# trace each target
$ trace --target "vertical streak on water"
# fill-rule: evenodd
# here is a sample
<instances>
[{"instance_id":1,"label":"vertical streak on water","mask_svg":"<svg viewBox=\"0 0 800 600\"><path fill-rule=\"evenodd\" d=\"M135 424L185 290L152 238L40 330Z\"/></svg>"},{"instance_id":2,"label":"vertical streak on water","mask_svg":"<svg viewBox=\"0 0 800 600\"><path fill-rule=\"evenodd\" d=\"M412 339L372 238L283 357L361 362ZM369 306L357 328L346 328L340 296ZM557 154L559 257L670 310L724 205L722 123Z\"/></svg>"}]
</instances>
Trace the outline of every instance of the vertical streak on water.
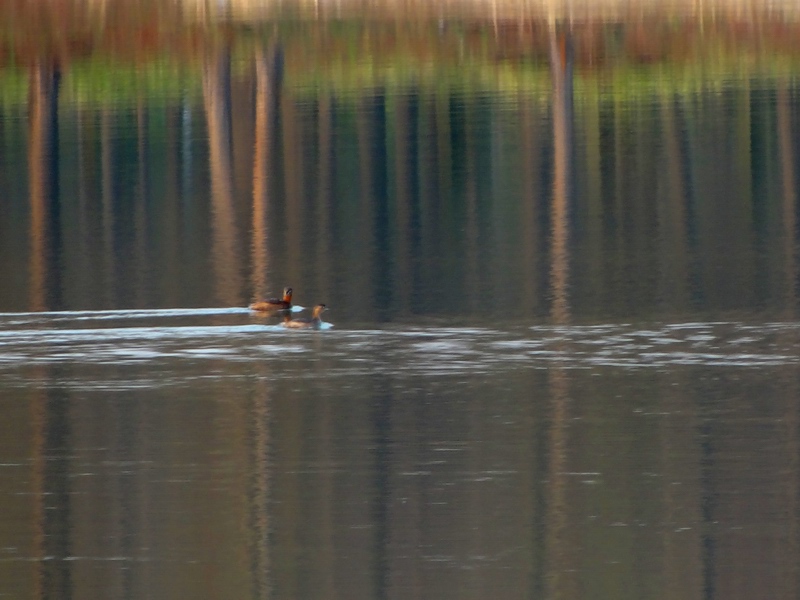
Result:
<instances>
[{"instance_id":1,"label":"vertical streak on water","mask_svg":"<svg viewBox=\"0 0 800 600\"><path fill-rule=\"evenodd\" d=\"M717 537L714 530L717 517L717 489L715 473L718 468L714 444L712 424L709 419L701 424L698 429L701 450L700 463L700 477L701 481L700 498L701 522L700 521L702 550L701 554L702 572L702 597L706 600L714 600L717 596L716 589L717 567Z\"/></svg>"},{"instance_id":2,"label":"vertical streak on water","mask_svg":"<svg viewBox=\"0 0 800 600\"><path fill-rule=\"evenodd\" d=\"M386 190L386 109L383 89L367 92L359 101L357 119L360 194L359 227L365 268L360 269L358 298L369 303L362 308L375 311L376 320L381 321L390 304L389 285L393 268L388 259L388 212Z\"/></svg>"},{"instance_id":3,"label":"vertical streak on water","mask_svg":"<svg viewBox=\"0 0 800 600\"><path fill-rule=\"evenodd\" d=\"M65 560L71 553L73 524L70 519L70 488L67 463L70 445L69 417L68 412L69 403L62 393L46 386L37 392L31 404L33 429L32 468L32 496L36 504L33 511L34 545L34 558L37 567L34 599L69 598L73 597L73 578L70 563ZM44 370L39 373L41 381L57 379L56 374Z\"/></svg>"},{"instance_id":4,"label":"vertical streak on water","mask_svg":"<svg viewBox=\"0 0 800 600\"><path fill-rule=\"evenodd\" d=\"M792 137L792 125L786 81L781 79L778 83L777 98L777 129L779 148L782 190L783 192L782 213L784 249L784 260L785 298L787 317L793 320L797 306L798 279L797 270L797 193L794 167L795 163L795 155Z\"/></svg>"},{"instance_id":5,"label":"vertical streak on water","mask_svg":"<svg viewBox=\"0 0 800 600\"><path fill-rule=\"evenodd\" d=\"M683 129L679 122L679 114L677 108L677 99L665 98L661 103L661 116L663 141L667 171L667 198L658 202L658 225L661 244L662 270L661 278L663 298L668 300L675 309L688 309L690 295L688 287L689 278L688 265L689 267L686 197L687 193L687 176L685 172L680 139Z\"/></svg>"},{"instance_id":6,"label":"vertical streak on water","mask_svg":"<svg viewBox=\"0 0 800 600\"><path fill-rule=\"evenodd\" d=\"M207 123L212 204L211 218L212 232L212 258L217 300L225 305L232 306L238 303L241 293L241 282L239 265L236 249L237 232L233 192L232 167L231 104L230 93L231 77L230 50L224 49L207 56L203 71L203 88Z\"/></svg>"},{"instance_id":7,"label":"vertical streak on water","mask_svg":"<svg viewBox=\"0 0 800 600\"><path fill-rule=\"evenodd\" d=\"M610 114L609 119L611 128L608 135L612 138L609 150L609 163L605 171L610 180L607 186L607 192L610 196L606 202L606 220L609 225L607 232L608 240L606 250L610 255L607 263L609 267L606 277L616 282L624 282L627 278L619 272L625 263L624 250L625 215L624 206L626 175L625 154L625 136L629 131L623 119L624 115L624 105L618 94L614 94L608 102ZM620 304L619 297L620 293L615 286L606 286L609 303Z\"/></svg>"},{"instance_id":8,"label":"vertical streak on water","mask_svg":"<svg viewBox=\"0 0 800 600\"><path fill-rule=\"evenodd\" d=\"M253 592L252 596L254 600L267 600L270 596L270 569L269 534L270 524L269 505L271 486L270 474L271 464L270 458L271 392L267 377L261 377L256 380L253 398L252 460L251 471L252 475L250 508L251 514L250 519L252 536L251 563L253 582Z\"/></svg>"},{"instance_id":9,"label":"vertical streak on water","mask_svg":"<svg viewBox=\"0 0 800 600\"><path fill-rule=\"evenodd\" d=\"M521 297L527 308L525 312L530 315L535 314L539 300L539 278L538 259L540 255L541 243L539 236L539 225L541 218L542 199L539 192L542 153L540 120L534 98L522 96L519 100L521 130L522 168L523 183L521 205L521 226L523 234L523 269L524 277L522 283Z\"/></svg>"},{"instance_id":10,"label":"vertical streak on water","mask_svg":"<svg viewBox=\"0 0 800 600\"><path fill-rule=\"evenodd\" d=\"M193 165L192 156L192 110L188 98L188 94L184 93L182 98L181 115L181 130L182 134L181 138L180 151L181 178L180 182L181 192L181 197L184 203L191 198L193 193L192 178Z\"/></svg>"},{"instance_id":11,"label":"vertical streak on water","mask_svg":"<svg viewBox=\"0 0 800 600\"><path fill-rule=\"evenodd\" d=\"M551 318L554 323L567 323L569 319L569 225L573 170L573 124L574 120L571 41L569 31L560 36L551 28L550 36L551 68L553 83L553 116L554 162L553 199L551 210L551 290L552 296Z\"/></svg>"},{"instance_id":12,"label":"vertical streak on water","mask_svg":"<svg viewBox=\"0 0 800 600\"><path fill-rule=\"evenodd\" d=\"M376 252L378 243L375 227L377 208L377 200L374 196L376 185L376 161L380 159L376 154L378 119L376 115L380 98L375 90L365 90L358 100L356 110L356 130L358 149L358 171L359 193L358 215L355 226L358 233L358 242L360 246L361 265L356 274L357 288L357 296L362 304L362 308L371 314L377 307L374 300L373 286L379 267Z\"/></svg>"},{"instance_id":13,"label":"vertical streak on water","mask_svg":"<svg viewBox=\"0 0 800 600\"><path fill-rule=\"evenodd\" d=\"M270 177L277 122L277 112L281 87L281 62L282 56L280 47L274 45L266 52L261 49L257 50L255 59L256 77L256 106L253 169L253 200L252 215L253 225L251 250L252 254L251 276L252 290L255 298L262 298L268 291L269 249Z\"/></svg>"},{"instance_id":14,"label":"vertical streak on water","mask_svg":"<svg viewBox=\"0 0 800 600\"><path fill-rule=\"evenodd\" d=\"M389 580L390 598L401 600L420 600L424 599L426 569L422 567L425 544L424 512L426 492L431 490L423 477L410 477L406 474L418 472L424 462L423 455L422 433L430 422L425 415L427 403L415 401L400 401L399 393L395 393L393 402L388 407L397 450L392 457L389 481L393 499L390 506L390 519L391 529L389 542L392 546L391 559L387 567ZM400 443L397 432L405 432Z\"/></svg>"},{"instance_id":15,"label":"vertical streak on water","mask_svg":"<svg viewBox=\"0 0 800 600\"><path fill-rule=\"evenodd\" d=\"M798 284L797 267L797 197L795 173L795 150L792 138L792 122L786 80L780 80L777 85L777 124L783 194L782 212L783 220L784 259L786 263L784 269L786 305L786 320L790 322L796 321ZM800 554L800 408L797 401L798 393L798 377L794 366L783 371L785 378L782 387L786 392L787 404L783 418L787 461L784 472L790 474L786 479L785 502L786 508L784 518L788 526L787 545L788 564L794 563ZM796 568L790 568L787 573L786 598L797 598L800 587L800 574ZM788 344L796 340L789 339Z\"/></svg>"},{"instance_id":16,"label":"vertical streak on water","mask_svg":"<svg viewBox=\"0 0 800 600\"><path fill-rule=\"evenodd\" d=\"M61 224L58 182L58 98L60 74L56 67L39 63L32 67L29 76L29 120L28 167L30 198L30 237L31 241L30 258L30 310L44 310L48 308L58 308L60 301L59 261Z\"/></svg>"},{"instance_id":17,"label":"vertical streak on water","mask_svg":"<svg viewBox=\"0 0 800 600\"><path fill-rule=\"evenodd\" d=\"M390 505L392 497L391 480L389 476L392 466L391 436L392 432L392 394L391 385L385 376L377 375L375 381L375 395L372 416L375 437L374 442L374 502L372 518L374 525L374 548L372 554L374 558L374 599L385 600L389 597L390 541Z\"/></svg>"},{"instance_id":18,"label":"vertical streak on water","mask_svg":"<svg viewBox=\"0 0 800 600\"><path fill-rule=\"evenodd\" d=\"M125 557L129 563L129 567L120 571L119 576L119 598L133 599L141 596L135 591L142 577L135 560L140 556L141 542L140 533L146 529L146 520L141 518L146 512L140 512L142 497L146 495L144 483L147 479L148 468L144 466L145 458L141 453L143 442L147 439L142 424L142 412L146 403L134 401L118 403L111 441L113 453L121 462L127 459L140 466L130 470L122 468L115 476L113 484L109 488L112 492L113 504L117 505L115 518L112 524L112 535L117 556ZM118 595L108 594L113 597Z\"/></svg>"},{"instance_id":19,"label":"vertical streak on water","mask_svg":"<svg viewBox=\"0 0 800 600\"><path fill-rule=\"evenodd\" d=\"M269 106L271 97L269 83L268 60L261 48L256 50L255 64L256 80L255 125L253 160L252 240L251 245L251 286L254 300L265 296L267 289L266 275L268 267L268 237L269 229L267 221L269 198L269 175L270 143L271 139Z\"/></svg>"},{"instance_id":20,"label":"vertical streak on water","mask_svg":"<svg viewBox=\"0 0 800 600\"><path fill-rule=\"evenodd\" d=\"M573 171L572 131L574 127L571 33L568 29L560 30L555 22L551 22L549 36L552 84L554 164L553 185L553 202L551 212L551 319L554 324L564 325L570 322L569 285L569 209ZM554 599L576 597L563 574L567 569L566 531L568 518L566 493L567 447L567 430L569 394L569 380L566 372L556 366L548 371L549 387L552 409L549 451L550 459L548 483L550 489L549 510L551 517L547 543L550 562L550 572L547 591L547 598Z\"/></svg>"},{"instance_id":21,"label":"vertical streak on water","mask_svg":"<svg viewBox=\"0 0 800 600\"><path fill-rule=\"evenodd\" d=\"M739 230L741 237L741 249L738 248L739 244L730 244L730 248L734 253L730 256L734 258L738 255L742 257L739 265L741 281L749 284L741 290L747 292L746 302L753 306L756 291L753 285L757 269L757 235L754 219L753 188L754 182L753 172L754 168L753 137L753 92L749 78L745 79L740 94L741 105L734 109L736 121L733 147L736 154L734 158L737 165L736 175L741 179L738 183L738 196L734 202L732 210L736 229L726 231L725 235L729 236Z\"/></svg>"},{"instance_id":22,"label":"vertical streak on water","mask_svg":"<svg viewBox=\"0 0 800 600\"><path fill-rule=\"evenodd\" d=\"M137 296L136 306L147 306L147 300L146 296L150 286L148 279L149 266L148 262L148 249L150 245L148 220L150 187L148 178L149 154L148 109L143 98L139 96L136 112L137 120L138 194L135 199L136 205L135 217L136 225L133 235L136 242L136 254L134 266L136 278L133 294ZM160 208L166 203L160 203Z\"/></svg>"},{"instance_id":23,"label":"vertical streak on water","mask_svg":"<svg viewBox=\"0 0 800 600\"><path fill-rule=\"evenodd\" d=\"M156 423L162 415L159 404L150 402L141 402L136 415L138 415L135 442L138 449L137 459L143 467L136 476L137 508L137 522L132 537L136 542L134 554L143 558L134 584L138 589L138 594L134 594L133 598L146 597L147 591L153 590L157 580L158 568L154 560L150 560L157 540L157 531L154 524L157 520L156 516L162 507L150 486L154 478L154 464L151 458L156 455L159 439L153 432Z\"/></svg>"},{"instance_id":24,"label":"vertical streak on water","mask_svg":"<svg viewBox=\"0 0 800 600\"><path fill-rule=\"evenodd\" d=\"M32 519L33 538L32 555L36 559L32 600L45 599L44 563L42 559L46 554L46 544L45 513L47 509L45 505L46 495L45 469L47 452L46 443L47 406L45 389L41 386L36 389L30 402L32 439L31 458L31 487L30 491L33 502Z\"/></svg>"},{"instance_id":25,"label":"vertical streak on water","mask_svg":"<svg viewBox=\"0 0 800 600\"><path fill-rule=\"evenodd\" d=\"M284 197L285 217L285 254L288 258L286 271L289 282L302 279L303 271L303 250L305 246L302 236L303 215L302 211L305 192L305 174L307 170L302 141L302 116L296 100L287 93L282 99L281 110L282 125L285 193Z\"/></svg>"},{"instance_id":26,"label":"vertical streak on water","mask_svg":"<svg viewBox=\"0 0 800 600\"><path fill-rule=\"evenodd\" d=\"M114 146L115 134L113 126L111 109L105 106L101 113L101 178L102 216L101 221L102 255L103 253L102 268L103 272L102 285L104 293L101 304L105 307L115 306L116 300L114 296L114 275L117 271L114 243L114 207L116 200L116 187L114 181L114 169L115 159Z\"/></svg>"},{"instance_id":27,"label":"vertical streak on water","mask_svg":"<svg viewBox=\"0 0 800 600\"><path fill-rule=\"evenodd\" d=\"M439 264L436 260L436 234L438 230L434 217L438 203L435 174L439 172L438 159L436 152L437 126L435 107L435 98L430 97L430 92L426 92L421 100L420 115L418 126L419 136L419 163L421 167L418 172L419 178L419 254L425 259L420 261L420 273L422 281L431 281L437 278Z\"/></svg>"},{"instance_id":28,"label":"vertical streak on water","mask_svg":"<svg viewBox=\"0 0 800 600\"><path fill-rule=\"evenodd\" d=\"M789 400L783 415L786 459L785 472L789 474L786 478L784 494L786 508L782 516L787 524L786 545L786 557L782 566L785 570L786 582L784 598L797 598L800 591L800 575L796 566L800 553L800 408L797 401L800 388L795 367L788 367L784 372L786 380L783 387L786 392L784 397Z\"/></svg>"},{"instance_id":29,"label":"vertical streak on water","mask_svg":"<svg viewBox=\"0 0 800 600\"><path fill-rule=\"evenodd\" d=\"M465 128L465 201L466 205L465 228L465 287L469 311L475 313L481 309L480 303L483 295L474 291L483 289L481 278L480 259L481 254L480 237L480 226L478 176L480 169L478 163L477 151L479 143L476 128L475 102L467 98L465 112L466 123Z\"/></svg>"},{"instance_id":30,"label":"vertical streak on water","mask_svg":"<svg viewBox=\"0 0 800 600\"><path fill-rule=\"evenodd\" d=\"M490 111L488 144L489 148L489 167L486 171L489 179L489 185L482 208L483 212L482 216L486 226L484 230L486 234L485 241L481 246L481 250L486 256L483 271L490 297L497 295L501 287L501 274L504 270L503 257L502 252L495 250L503 244L504 236L502 215L504 200L505 170L508 166L505 162L504 150L505 138L505 115L503 111L495 109ZM482 193L478 198L484 198Z\"/></svg>"},{"instance_id":31,"label":"vertical streak on water","mask_svg":"<svg viewBox=\"0 0 800 600\"><path fill-rule=\"evenodd\" d=\"M678 385L685 382L682 373L673 376L680 379L677 383L673 377L667 377L660 391L663 415L659 429L663 486L664 518L662 577L664 588L664 600L678 600L701 597L703 588L702 547L702 530L697 525L702 522L701 508L696 499L702 496L700 446L697 439L698 423L697 406L687 393L688 385Z\"/></svg>"},{"instance_id":32,"label":"vertical streak on water","mask_svg":"<svg viewBox=\"0 0 800 600\"><path fill-rule=\"evenodd\" d=\"M87 123L95 124L93 118L85 119L87 112L83 107L79 106L75 109L76 115L77 176L77 235L79 264L88 264L90 253L90 243L95 233L90 224L89 207L89 178L87 174L88 161L87 154L89 154L86 133ZM84 278L92 269L84 268L79 270L77 281L80 286L85 289L89 288Z\"/></svg>"},{"instance_id":33,"label":"vertical streak on water","mask_svg":"<svg viewBox=\"0 0 800 600\"><path fill-rule=\"evenodd\" d=\"M602 272L602 253L598 251L602 246L602 220L603 216L602 197L602 187L603 175L602 171L601 105L601 84L597 82L587 86L581 100L583 139L580 151L585 162L584 181L580 191L576 196L581 195L582 218L589 220L585 231L586 247L592 249L586 259L588 271L592 275L581 283L587 287L588 292L593 298L598 293L599 283L598 273Z\"/></svg>"},{"instance_id":34,"label":"vertical streak on water","mask_svg":"<svg viewBox=\"0 0 800 600\"><path fill-rule=\"evenodd\" d=\"M414 88L407 93L398 95L395 104L395 137L396 227L395 262L396 268L395 287L393 294L396 299L395 306L400 308L401 314L411 311L417 273L415 259L416 254L414 241L418 230L417 184L419 176L417 171L418 151L418 95Z\"/></svg>"},{"instance_id":35,"label":"vertical streak on water","mask_svg":"<svg viewBox=\"0 0 800 600\"><path fill-rule=\"evenodd\" d=\"M548 393L551 399L550 433L548 443L549 460L547 485L549 489L547 501L548 521L546 545L546 555L549 566L545 597L551 600L557 600L577 597L569 592L571 587L565 574L568 570L567 535L568 507L566 491L567 450L568 446L567 430L569 393L568 377L564 369L554 368L548 372Z\"/></svg>"},{"instance_id":36,"label":"vertical streak on water","mask_svg":"<svg viewBox=\"0 0 800 600\"><path fill-rule=\"evenodd\" d=\"M164 268L148 272L155 290L161 291L163 300L168 306L181 306L184 287L181 275L184 271L180 267L180 245L174 241L184 238L181 223L181 174L180 157L181 139L183 134L180 107L173 105L165 108L164 157L164 171L163 188L157 184L153 188L157 190L153 202L153 218L156 225L153 230L152 247L148 249L149 257L158 257Z\"/></svg>"},{"instance_id":37,"label":"vertical streak on water","mask_svg":"<svg viewBox=\"0 0 800 600\"><path fill-rule=\"evenodd\" d=\"M337 517L335 484L336 480L336 450L334 442L337 432L337 422L333 415L332 402L325 401L320 403L319 409L319 452L321 467L319 496L320 500L320 537L322 545L319 571L323 574L323 579L320 583L320 589L325 591L328 598L336 598L337 555L336 534Z\"/></svg>"},{"instance_id":38,"label":"vertical streak on water","mask_svg":"<svg viewBox=\"0 0 800 600\"><path fill-rule=\"evenodd\" d=\"M180 191L178 213L176 224L176 232L180 241L168 240L169 245L175 248L176 255L178 260L177 264L180 265L184 255L188 253L183 240L189 237L187 233L191 230L191 214L197 204L192 201L194 192L193 175L192 137L193 133L192 120L192 109L185 90L181 100L180 114L181 122L181 134L179 146L177 146L179 153L180 174L179 185Z\"/></svg>"},{"instance_id":39,"label":"vertical streak on water","mask_svg":"<svg viewBox=\"0 0 800 600\"><path fill-rule=\"evenodd\" d=\"M453 115L451 91L438 92L435 102L436 125L436 153L437 157L436 184L437 209L436 218L436 243L436 255L445 256L447 248L452 246L456 242L452 237L453 229L451 225L453 216L452 195L452 125L451 120Z\"/></svg>"},{"instance_id":40,"label":"vertical streak on water","mask_svg":"<svg viewBox=\"0 0 800 600\"><path fill-rule=\"evenodd\" d=\"M335 149L335 106L331 93L326 93L319 100L318 158L319 163L315 234L317 244L316 253L316 270L318 291L323 299L330 297L335 287L335 283L332 279L332 255L333 249L332 230L334 221L336 178Z\"/></svg>"}]
</instances>

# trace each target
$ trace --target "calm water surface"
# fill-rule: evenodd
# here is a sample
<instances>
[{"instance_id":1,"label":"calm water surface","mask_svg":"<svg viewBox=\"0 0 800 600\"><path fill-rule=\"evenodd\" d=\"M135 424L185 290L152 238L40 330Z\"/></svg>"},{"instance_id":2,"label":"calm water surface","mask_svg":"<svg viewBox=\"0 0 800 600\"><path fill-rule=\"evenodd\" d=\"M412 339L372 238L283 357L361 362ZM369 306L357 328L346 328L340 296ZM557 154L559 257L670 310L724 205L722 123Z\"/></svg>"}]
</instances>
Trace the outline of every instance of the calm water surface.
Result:
<instances>
[{"instance_id":1,"label":"calm water surface","mask_svg":"<svg viewBox=\"0 0 800 600\"><path fill-rule=\"evenodd\" d=\"M798 299L797 142L800 125L799 51L783 43L800 29L790 22L705 24L605 23L567 27L446 21L418 28L344 23L233 27L224 34L186 33L186 40L135 38L147 50L133 67L126 44L73 55L0 67L0 404L0 598L461 598L796 598L800 592L800 325ZM245 306L288 285L300 307L329 304L323 331L286 331L278 318L253 315Z\"/></svg>"}]
</instances>

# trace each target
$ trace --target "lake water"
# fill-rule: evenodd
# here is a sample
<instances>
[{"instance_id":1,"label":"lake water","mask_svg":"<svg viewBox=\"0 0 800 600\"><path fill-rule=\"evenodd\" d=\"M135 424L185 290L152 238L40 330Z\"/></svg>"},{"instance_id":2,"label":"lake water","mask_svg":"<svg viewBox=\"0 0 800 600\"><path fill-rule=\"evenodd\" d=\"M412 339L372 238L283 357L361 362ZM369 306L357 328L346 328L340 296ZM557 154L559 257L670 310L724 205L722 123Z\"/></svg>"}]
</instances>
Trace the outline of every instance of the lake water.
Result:
<instances>
[{"instance_id":1,"label":"lake water","mask_svg":"<svg viewBox=\"0 0 800 600\"><path fill-rule=\"evenodd\" d=\"M796 598L800 592L800 272L797 190L800 168L800 21L781 13L604 17L552 24L541 18L293 19L165 26L157 11L57 17L5 15L17 28L0 36L0 499L0 598L397 599L575 598L622 599ZM293 286L297 313L324 301L329 328L292 332L246 305Z\"/></svg>"}]
</instances>

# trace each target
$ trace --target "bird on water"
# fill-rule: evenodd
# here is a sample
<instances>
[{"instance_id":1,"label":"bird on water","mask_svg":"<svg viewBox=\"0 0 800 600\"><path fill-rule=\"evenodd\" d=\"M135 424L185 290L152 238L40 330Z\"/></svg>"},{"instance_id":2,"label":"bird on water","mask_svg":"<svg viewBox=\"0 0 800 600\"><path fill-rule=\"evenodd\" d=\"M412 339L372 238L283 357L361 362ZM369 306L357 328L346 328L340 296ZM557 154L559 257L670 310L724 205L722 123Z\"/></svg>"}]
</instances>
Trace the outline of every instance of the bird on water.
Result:
<instances>
[{"instance_id":1,"label":"bird on water","mask_svg":"<svg viewBox=\"0 0 800 600\"><path fill-rule=\"evenodd\" d=\"M327 309L326 304L319 304L314 307L311 318L303 318L291 319L288 314L285 315L283 325L284 327L296 329L321 329L322 324L321 313Z\"/></svg>"},{"instance_id":2,"label":"bird on water","mask_svg":"<svg viewBox=\"0 0 800 600\"><path fill-rule=\"evenodd\" d=\"M292 299L293 291L291 287L284 288L282 298L271 298L253 303L249 305L249 309L260 312L272 312L288 310L292 308Z\"/></svg>"}]
</instances>

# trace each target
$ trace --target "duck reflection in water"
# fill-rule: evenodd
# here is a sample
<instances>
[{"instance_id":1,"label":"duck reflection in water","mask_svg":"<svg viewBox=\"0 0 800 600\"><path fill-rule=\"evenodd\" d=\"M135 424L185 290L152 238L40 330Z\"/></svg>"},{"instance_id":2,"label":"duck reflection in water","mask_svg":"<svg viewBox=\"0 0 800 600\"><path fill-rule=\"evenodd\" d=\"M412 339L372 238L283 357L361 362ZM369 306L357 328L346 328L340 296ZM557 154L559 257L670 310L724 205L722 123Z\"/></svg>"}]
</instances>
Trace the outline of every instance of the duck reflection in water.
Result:
<instances>
[{"instance_id":1,"label":"duck reflection in water","mask_svg":"<svg viewBox=\"0 0 800 600\"><path fill-rule=\"evenodd\" d=\"M288 313L286 314L284 319L283 326L288 328L297 329L313 329L317 330L322 329L324 325L329 327L330 325L322 321L321 315L327 308L325 304L319 304L314 307L311 318L303 318L291 319Z\"/></svg>"},{"instance_id":2,"label":"duck reflection in water","mask_svg":"<svg viewBox=\"0 0 800 600\"><path fill-rule=\"evenodd\" d=\"M270 313L289 310L292 308L292 299L293 291L291 287L284 288L282 298L271 298L253 303L249 305L249 309L255 311L263 313Z\"/></svg>"}]
</instances>

